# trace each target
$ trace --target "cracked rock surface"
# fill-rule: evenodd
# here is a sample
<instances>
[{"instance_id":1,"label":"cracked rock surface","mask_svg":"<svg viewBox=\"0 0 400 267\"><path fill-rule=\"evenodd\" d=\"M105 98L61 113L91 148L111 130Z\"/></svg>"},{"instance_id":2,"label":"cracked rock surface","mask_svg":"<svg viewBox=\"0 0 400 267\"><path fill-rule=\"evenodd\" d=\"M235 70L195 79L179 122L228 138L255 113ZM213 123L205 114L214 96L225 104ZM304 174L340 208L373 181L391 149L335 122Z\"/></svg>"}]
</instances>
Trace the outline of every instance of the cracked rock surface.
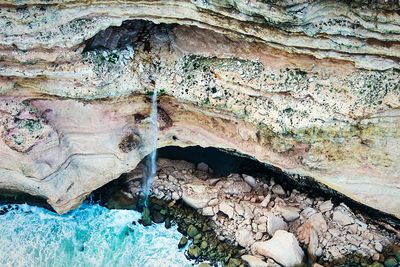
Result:
<instances>
[{"instance_id":1,"label":"cracked rock surface","mask_svg":"<svg viewBox=\"0 0 400 267\"><path fill-rule=\"evenodd\" d=\"M43 1L39 0L19 1L4 0L0 5L0 188L27 193L45 198L57 212L63 213L79 205L89 193L134 168L150 152L149 123L150 101L147 95L156 88L159 92L159 146L210 146L244 154L281 169L295 179L308 177L361 203L400 218L400 148L400 124L399 117L400 95L400 25L399 4L394 1L229 1L94 1L86 2L69 0ZM237 184L223 190L250 190ZM337 214L342 222L347 223L346 218ZM288 218L294 216L292 211L287 211Z\"/></svg>"}]
</instances>

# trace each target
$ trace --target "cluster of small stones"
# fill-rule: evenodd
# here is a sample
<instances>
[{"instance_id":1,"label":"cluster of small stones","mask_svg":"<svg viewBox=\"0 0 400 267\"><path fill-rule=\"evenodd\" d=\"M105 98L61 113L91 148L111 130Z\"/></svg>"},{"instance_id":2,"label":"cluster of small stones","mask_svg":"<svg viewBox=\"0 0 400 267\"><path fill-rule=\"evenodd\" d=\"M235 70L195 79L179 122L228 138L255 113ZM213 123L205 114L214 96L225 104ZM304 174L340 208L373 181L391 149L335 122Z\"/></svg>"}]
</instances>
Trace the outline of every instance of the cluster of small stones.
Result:
<instances>
[{"instance_id":1,"label":"cluster of small stones","mask_svg":"<svg viewBox=\"0 0 400 267\"><path fill-rule=\"evenodd\" d=\"M350 255L358 255L353 260L377 264L386 261L382 253L385 247L394 243L395 236L367 221L361 214L356 214L344 204L334 205L331 200L320 198L313 199L295 190L290 191L286 190L271 177L260 180L248 175L231 174L227 177L215 177L209 167L203 163L196 165L187 162L158 159L159 171L153 185L153 196L159 199L177 201L181 200L187 205L193 208L200 214L211 219L215 224L214 230L220 241L226 242L242 247L245 261L252 265L252 256L261 257L264 261L265 266L273 266L286 265L284 260L270 251L266 253L259 249L279 231L283 231L294 235L301 245L307 252L308 257L312 262L343 264ZM142 174L139 167L128 180L132 194L138 194L140 189L140 180L136 179ZM300 260L305 255L300 254Z\"/></svg>"}]
</instances>

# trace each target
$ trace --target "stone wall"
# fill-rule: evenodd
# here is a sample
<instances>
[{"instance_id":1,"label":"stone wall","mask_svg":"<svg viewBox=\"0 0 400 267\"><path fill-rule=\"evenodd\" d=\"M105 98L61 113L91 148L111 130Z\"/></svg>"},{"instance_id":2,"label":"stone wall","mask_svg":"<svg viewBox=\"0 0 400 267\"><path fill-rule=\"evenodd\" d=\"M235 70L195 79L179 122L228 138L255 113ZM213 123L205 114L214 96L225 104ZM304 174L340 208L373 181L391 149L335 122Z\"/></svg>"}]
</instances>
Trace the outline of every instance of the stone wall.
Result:
<instances>
[{"instance_id":1,"label":"stone wall","mask_svg":"<svg viewBox=\"0 0 400 267\"><path fill-rule=\"evenodd\" d=\"M44 197L60 213L68 211L77 205L93 190L133 169L142 158L150 152L148 136L149 93L156 88L159 92L159 147L171 145L186 146L196 145L216 147L239 152L280 168L290 174L309 176L357 201L400 218L400 148L399 108L400 104L400 19L398 3L374 3L330 1L305 2L301 1L194 1L93 1L86 3L78 1L2 1L0 26L0 188L17 190Z\"/></svg>"}]
</instances>

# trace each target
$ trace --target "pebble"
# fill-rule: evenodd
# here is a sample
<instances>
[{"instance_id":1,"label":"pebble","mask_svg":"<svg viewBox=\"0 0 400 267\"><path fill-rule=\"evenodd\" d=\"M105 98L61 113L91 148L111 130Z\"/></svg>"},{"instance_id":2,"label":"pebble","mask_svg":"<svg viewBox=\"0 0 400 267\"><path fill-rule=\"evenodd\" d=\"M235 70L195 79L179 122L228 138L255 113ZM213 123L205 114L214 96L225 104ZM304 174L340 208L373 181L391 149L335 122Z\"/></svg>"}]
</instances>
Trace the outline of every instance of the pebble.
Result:
<instances>
[{"instance_id":1,"label":"pebble","mask_svg":"<svg viewBox=\"0 0 400 267\"><path fill-rule=\"evenodd\" d=\"M269 213L267 217L268 218L267 223L267 231L269 235L273 236L276 231L279 230L287 230L288 226L284 220L282 218L275 215L271 213Z\"/></svg>"},{"instance_id":2,"label":"pebble","mask_svg":"<svg viewBox=\"0 0 400 267\"><path fill-rule=\"evenodd\" d=\"M267 195L261 203L261 206L264 208L266 208L268 205L271 199L271 195L269 192Z\"/></svg>"},{"instance_id":3,"label":"pebble","mask_svg":"<svg viewBox=\"0 0 400 267\"><path fill-rule=\"evenodd\" d=\"M255 188L257 186L257 182L255 178L249 175L243 174L242 177L243 175L243 180L253 188Z\"/></svg>"},{"instance_id":4,"label":"pebble","mask_svg":"<svg viewBox=\"0 0 400 267\"><path fill-rule=\"evenodd\" d=\"M285 195L286 193L282 187L283 186L281 186L278 184L274 185L272 188L272 192L278 195Z\"/></svg>"}]
</instances>

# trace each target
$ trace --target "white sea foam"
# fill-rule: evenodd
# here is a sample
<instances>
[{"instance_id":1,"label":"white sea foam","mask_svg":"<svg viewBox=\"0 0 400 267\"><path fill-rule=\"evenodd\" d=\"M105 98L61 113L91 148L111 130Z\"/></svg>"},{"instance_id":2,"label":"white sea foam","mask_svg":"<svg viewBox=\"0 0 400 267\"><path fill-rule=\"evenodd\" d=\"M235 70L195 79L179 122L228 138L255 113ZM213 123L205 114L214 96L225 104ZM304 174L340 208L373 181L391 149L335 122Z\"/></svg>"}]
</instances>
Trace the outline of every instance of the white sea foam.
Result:
<instances>
[{"instance_id":1,"label":"white sea foam","mask_svg":"<svg viewBox=\"0 0 400 267\"><path fill-rule=\"evenodd\" d=\"M96 205L83 204L79 209L61 216L42 208L24 205L12 205L12 209L0 217L0 266L87 266L136 266L140 267L169 266L192 266L193 262L186 259L183 252L177 249L177 245L181 236L174 226L167 230L161 223L146 227L139 224L134 225L131 221L137 221L141 216L139 212L128 210L112 210Z\"/></svg>"}]
</instances>

